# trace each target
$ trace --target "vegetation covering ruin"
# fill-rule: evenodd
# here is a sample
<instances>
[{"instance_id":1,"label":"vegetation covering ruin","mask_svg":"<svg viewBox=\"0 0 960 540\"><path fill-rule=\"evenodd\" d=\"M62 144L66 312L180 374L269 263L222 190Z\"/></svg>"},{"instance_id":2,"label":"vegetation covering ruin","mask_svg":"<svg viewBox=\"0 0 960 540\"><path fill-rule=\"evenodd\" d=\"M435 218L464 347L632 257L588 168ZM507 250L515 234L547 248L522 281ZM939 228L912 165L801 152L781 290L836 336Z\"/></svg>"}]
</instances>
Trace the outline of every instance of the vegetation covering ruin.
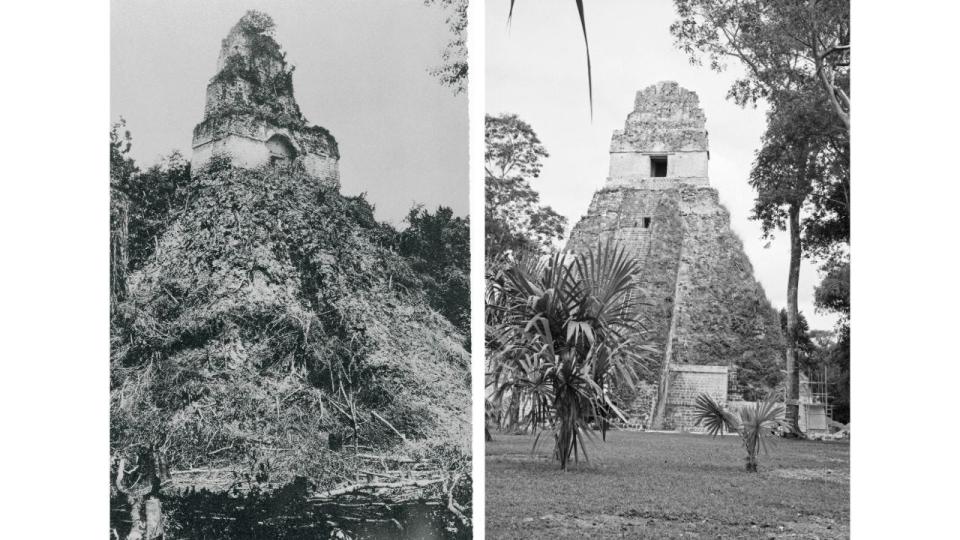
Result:
<instances>
[{"instance_id":1,"label":"vegetation covering ruin","mask_svg":"<svg viewBox=\"0 0 960 540\"><path fill-rule=\"evenodd\" d=\"M124 153L129 147L115 131L112 144L115 254L117 283L111 323L111 454L115 506L134 505L145 493L184 493L183 488L244 497L300 482L315 494L355 480L360 469L386 474L399 466L387 458L427 464L438 480L425 483L416 497L451 498L449 507L462 509L469 501L469 361L464 332L431 304L446 310L463 329L466 293L454 298L435 291L450 284L436 276L452 276L466 287L467 260L448 256L446 265L423 266L448 247L434 245L423 224L433 223L433 233L465 250L467 223L442 208L435 214L416 208L409 228L401 233L375 220L372 206L361 197L346 197L293 169L239 169L220 159L191 175L186 164L140 172ZM125 256L129 238L139 238L136 258ZM148 178L166 189L141 190ZM129 216L151 216L144 223ZM150 233L152 249L142 239Z\"/></svg>"}]
</instances>

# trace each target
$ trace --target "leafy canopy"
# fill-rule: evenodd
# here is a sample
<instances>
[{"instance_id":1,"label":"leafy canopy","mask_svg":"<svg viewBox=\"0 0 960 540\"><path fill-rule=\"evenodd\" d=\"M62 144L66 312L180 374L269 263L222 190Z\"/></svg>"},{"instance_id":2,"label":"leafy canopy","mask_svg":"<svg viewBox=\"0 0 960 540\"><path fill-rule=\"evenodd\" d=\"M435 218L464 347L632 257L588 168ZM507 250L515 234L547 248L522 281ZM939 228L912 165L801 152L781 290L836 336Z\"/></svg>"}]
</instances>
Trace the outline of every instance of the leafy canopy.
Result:
<instances>
[{"instance_id":1,"label":"leafy canopy","mask_svg":"<svg viewBox=\"0 0 960 540\"><path fill-rule=\"evenodd\" d=\"M747 74L733 83L728 95L741 105L753 103L762 98L776 100L779 93L795 91L809 80L816 81L820 96L828 101L835 120L849 131L849 71L850 17L848 0L674 0L679 18L669 27L678 47L689 55L691 63L702 64L705 58L712 70L724 71L727 59L740 60Z\"/></svg>"},{"instance_id":2,"label":"leafy canopy","mask_svg":"<svg viewBox=\"0 0 960 540\"><path fill-rule=\"evenodd\" d=\"M752 218L760 221L765 235L770 235L773 230L786 228L787 211L790 206L803 207L807 217L803 220L804 246L810 253L825 253L841 242L849 242L849 139L846 131L834 122L822 96L804 89L794 92L781 94L768 114L768 124L750 174L749 183L757 192Z\"/></svg>"},{"instance_id":3,"label":"leafy canopy","mask_svg":"<svg viewBox=\"0 0 960 540\"><path fill-rule=\"evenodd\" d=\"M411 209L406 218L407 228L397 234L397 251L409 260L414 271L419 273L423 282L423 289L431 305L452 322L464 336L469 336L470 313L469 282L469 219L454 216L451 208L442 206L432 213L418 205Z\"/></svg>"},{"instance_id":4,"label":"leafy canopy","mask_svg":"<svg viewBox=\"0 0 960 540\"><path fill-rule=\"evenodd\" d=\"M563 238L566 219L551 208L539 204L539 194L530 186L529 179L538 177L542 168L542 159L550 156L531 126L513 114L502 114L496 117L487 115L485 119L485 239L487 258L491 260L508 251L530 251L540 253L551 251L553 242Z\"/></svg>"},{"instance_id":5,"label":"leafy canopy","mask_svg":"<svg viewBox=\"0 0 960 540\"><path fill-rule=\"evenodd\" d=\"M456 96L466 90L468 78L468 66L466 41L468 0L424 0L424 4L428 6L441 5L447 12L446 20L451 36L442 54L443 64L430 70L430 74L439 79L442 85L450 87Z\"/></svg>"}]
</instances>

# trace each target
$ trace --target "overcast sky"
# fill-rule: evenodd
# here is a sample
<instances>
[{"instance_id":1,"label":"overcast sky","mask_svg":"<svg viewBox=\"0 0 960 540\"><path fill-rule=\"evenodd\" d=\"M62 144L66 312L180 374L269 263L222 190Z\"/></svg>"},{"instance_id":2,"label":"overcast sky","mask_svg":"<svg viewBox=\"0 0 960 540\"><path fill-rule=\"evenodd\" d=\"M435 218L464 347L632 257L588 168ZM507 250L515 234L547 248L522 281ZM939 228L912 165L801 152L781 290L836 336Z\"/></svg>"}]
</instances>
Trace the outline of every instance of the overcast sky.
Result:
<instances>
[{"instance_id":1,"label":"overcast sky","mask_svg":"<svg viewBox=\"0 0 960 540\"><path fill-rule=\"evenodd\" d=\"M720 200L730 212L732 229L741 237L757 278L776 307L785 307L789 240L783 232L765 249L759 224L748 219L755 194L747 183L751 163L765 126L764 108L744 109L725 98L737 66L730 64L731 73L718 74L705 67L691 66L686 55L675 48L668 27L676 18L671 0L608 0L586 3L585 14L593 64L594 118L590 119L584 45L575 3L550 0L525 0L516 2L511 28L507 29L508 0L488 0L486 24L486 101L488 113L513 112L531 124L550 153L540 177L532 182L544 202L568 218L571 227L586 213L594 191L602 186L608 174L610 138L614 129L622 129L628 113L632 110L636 91L662 80L672 80L697 93L706 115L710 149L709 175L711 185L719 191ZM818 280L815 266L804 260L800 275L799 303L812 328L831 329L836 317L814 313L813 289Z\"/></svg>"},{"instance_id":2,"label":"overcast sky","mask_svg":"<svg viewBox=\"0 0 960 540\"><path fill-rule=\"evenodd\" d=\"M451 206L458 215L466 215L468 186L467 96L456 96L426 72L441 62L441 53L449 37L442 9L423 6L422 0L216 0L111 0L111 121L123 115L133 136L133 156L141 166L152 164L175 148L189 156L193 126L202 119L206 84L215 72L221 41L248 8L270 13L276 24L276 38L296 68L294 75L295 96L307 120L330 130L339 143L342 191L348 195L366 191L380 219L397 224L416 201L432 209L439 204Z\"/></svg>"}]
</instances>

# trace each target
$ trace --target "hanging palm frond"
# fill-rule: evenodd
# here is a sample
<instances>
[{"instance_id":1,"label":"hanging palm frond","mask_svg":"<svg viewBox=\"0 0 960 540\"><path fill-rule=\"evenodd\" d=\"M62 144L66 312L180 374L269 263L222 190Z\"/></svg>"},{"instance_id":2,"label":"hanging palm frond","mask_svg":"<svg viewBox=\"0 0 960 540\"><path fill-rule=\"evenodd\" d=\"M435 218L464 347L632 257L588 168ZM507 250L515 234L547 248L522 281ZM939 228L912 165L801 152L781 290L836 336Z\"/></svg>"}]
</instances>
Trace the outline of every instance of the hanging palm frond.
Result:
<instances>
[{"instance_id":1,"label":"hanging palm frond","mask_svg":"<svg viewBox=\"0 0 960 540\"><path fill-rule=\"evenodd\" d=\"M582 29L585 47L587 67L589 102L591 118L593 118L592 80L592 71L591 58L587 33L585 22L585 18L583 0L575 0L577 10ZM515 4L515 0L510 0L510 4L507 23L509 27L510 23L511 25L513 12Z\"/></svg>"}]
</instances>

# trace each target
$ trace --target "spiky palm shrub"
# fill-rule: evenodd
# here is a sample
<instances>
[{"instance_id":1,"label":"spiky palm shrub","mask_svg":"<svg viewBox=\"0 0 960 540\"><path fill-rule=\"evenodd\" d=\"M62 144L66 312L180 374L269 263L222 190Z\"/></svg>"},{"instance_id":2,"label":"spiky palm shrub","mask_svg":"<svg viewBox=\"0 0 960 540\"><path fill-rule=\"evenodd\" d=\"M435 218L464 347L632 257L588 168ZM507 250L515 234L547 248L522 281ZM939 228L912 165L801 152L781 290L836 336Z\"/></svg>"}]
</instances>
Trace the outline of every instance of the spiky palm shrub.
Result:
<instances>
[{"instance_id":1,"label":"spiky palm shrub","mask_svg":"<svg viewBox=\"0 0 960 540\"><path fill-rule=\"evenodd\" d=\"M701 394L697 397L695 407L697 412L696 425L702 423L709 433L714 436L723 433L724 429L739 434L746 450L746 471L757 472L757 457L760 451L767 453L768 438L775 435L777 428L783 425L784 407L778 403L776 395L771 393L765 401L756 403L752 406L742 406L738 413L730 411L706 394Z\"/></svg>"},{"instance_id":2,"label":"spiky palm shrub","mask_svg":"<svg viewBox=\"0 0 960 540\"><path fill-rule=\"evenodd\" d=\"M629 294L640 267L623 249L609 243L578 255L561 253L538 259L522 259L508 265L497 280L487 284L498 289L488 293L488 299L495 295L498 301L488 308L498 312L488 314L488 345L490 349L488 384L492 386L491 400L502 407L504 398L519 398L520 410L516 423L537 433L534 449L541 439L543 427L554 433L555 455L564 471L571 457L578 462L581 450L587 457L583 437L590 437L589 422L606 411L624 417L605 392L605 384L634 386L646 352L655 351L643 342L645 330L638 314L638 302Z\"/></svg>"}]
</instances>

